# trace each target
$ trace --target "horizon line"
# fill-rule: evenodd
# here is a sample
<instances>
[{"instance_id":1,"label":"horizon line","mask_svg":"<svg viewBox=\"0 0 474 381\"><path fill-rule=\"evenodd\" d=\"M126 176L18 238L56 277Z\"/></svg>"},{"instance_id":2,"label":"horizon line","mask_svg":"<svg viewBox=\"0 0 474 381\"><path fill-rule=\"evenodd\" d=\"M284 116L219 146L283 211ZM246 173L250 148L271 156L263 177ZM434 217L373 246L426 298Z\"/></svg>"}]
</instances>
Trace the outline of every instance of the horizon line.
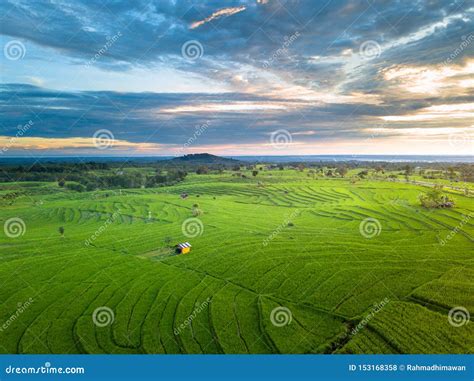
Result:
<instances>
[{"instance_id":1,"label":"horizon line","mask_svg":"<svg viewBox=\"0 0 474 381\"><path fill-rule=\"evenodd\" d=\"M32 159L49 158L72 158L91 157L98 158L96 157L111 158L121 158L125 159L130 158L146 158L161 157L165 158L174 157L182 157L190 155L195 155L206 154L219 157L312 157L316 156L320 157L329 156L401 156L399 157L408 156L415 156L424 157L428 156L441 157L474 157L474 155L466 154L396 154L390 153L378 154L380 153L372 154L357 154L353 153L341 154L303 154L281 155L254 154L244 155L238 155L212 154L205 152L193 153L181 155L180 156L171 154L167 155L133 155L126 157L122 155L77 155L73 154L65 155L51 155L43 156L39 155L38 157L22 155L23 156L0 156L0 160L3 158L28 158Z\"/></svg>"}]
</instances>

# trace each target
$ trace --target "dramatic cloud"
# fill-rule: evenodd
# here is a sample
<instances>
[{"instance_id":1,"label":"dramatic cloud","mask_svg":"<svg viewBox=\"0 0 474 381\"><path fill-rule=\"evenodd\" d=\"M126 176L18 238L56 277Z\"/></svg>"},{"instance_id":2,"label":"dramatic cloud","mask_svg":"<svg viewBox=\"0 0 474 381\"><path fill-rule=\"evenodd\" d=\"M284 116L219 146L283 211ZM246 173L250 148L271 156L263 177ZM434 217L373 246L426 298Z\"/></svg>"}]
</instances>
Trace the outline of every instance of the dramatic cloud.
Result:
<instances>
[{"instance_id":1,"label":"dramatic cloud","mask_svg":"<svg viewBox=\"0 0 474 381\"><path fill-rule=\"evenodd\" d=\"M384 74L384 78L390 82L396 82L397 86L402 90L417 94L450 95L471 94L474 90L474 60L469 60L463 65L456 66L454 65L424 66L404 66L387 69Z\"/></svg>"},{"instance_id":2,"label":"dramatic cloud","mask_svg":"<svg viewBox=\"0 0 474 381\"><path fill-rule=\"evenodd\" d=\"M209 16L202 20L194 22L190 25L190 29L194 29L213 20L224 17L230 16L237 13L244 11L246 8L245 6L241 6L239 7L231 8L227 8L221 9L213 13Z\"/></svg>"},{"instance_id":3,"label":"dramatic cloud","mask_svg":"<svg viewBox=\"0 0 474 381\"><path fill-rule=\"evenodd\" d=\"M467 104L460 104L442 105L432 106L421 109L415 113L410 115L392 116L384 116L380 118L386 121L423 121L437 119L447 120L459 118L460 119L469 119L474 120L474 103L469 103Z\"/></svg>"}]
</instances>

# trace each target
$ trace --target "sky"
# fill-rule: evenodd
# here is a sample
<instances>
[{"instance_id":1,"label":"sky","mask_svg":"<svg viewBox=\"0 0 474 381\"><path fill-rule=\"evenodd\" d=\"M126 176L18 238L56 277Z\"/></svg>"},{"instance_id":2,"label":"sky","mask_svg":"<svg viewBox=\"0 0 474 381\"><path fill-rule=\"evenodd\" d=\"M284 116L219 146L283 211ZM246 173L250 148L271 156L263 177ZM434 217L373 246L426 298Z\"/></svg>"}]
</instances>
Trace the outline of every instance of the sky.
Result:
<instances>
[{"instance_id":1,"label":"sky","mask_svg":"<svg viewBox=\"0 0 474 381\"><path fill-rule=\"evenodd\" d=\"M0 156L40 157L58 155L87 156L136 156L177 155L204 152L220 155L412 154L424 155L474 155L474 2L461 0L442 1L308 0L174 1L156 0L73 0L1 0L0 10Z\"/></svg>"}]
</instances>

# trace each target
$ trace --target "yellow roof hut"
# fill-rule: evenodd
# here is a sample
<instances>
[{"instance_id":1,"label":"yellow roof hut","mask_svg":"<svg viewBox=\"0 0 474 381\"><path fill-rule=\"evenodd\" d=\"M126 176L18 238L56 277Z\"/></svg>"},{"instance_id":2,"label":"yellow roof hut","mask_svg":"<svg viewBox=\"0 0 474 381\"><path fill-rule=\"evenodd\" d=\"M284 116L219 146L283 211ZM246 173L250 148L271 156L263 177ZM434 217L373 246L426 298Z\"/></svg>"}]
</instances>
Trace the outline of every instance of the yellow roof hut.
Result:
<instances>
[{"instance_id":1,"label":"yellow roof hut","mask_svg":"<svg viewBox=\"0 0 474 381\"><path fill-rule=\"evenodd\" d=\"M185 243L181 243L175 246L177 254L186 254L190 252L192 247L190 243L188 242L183 242Z\"/></svg>"}]
</instances>

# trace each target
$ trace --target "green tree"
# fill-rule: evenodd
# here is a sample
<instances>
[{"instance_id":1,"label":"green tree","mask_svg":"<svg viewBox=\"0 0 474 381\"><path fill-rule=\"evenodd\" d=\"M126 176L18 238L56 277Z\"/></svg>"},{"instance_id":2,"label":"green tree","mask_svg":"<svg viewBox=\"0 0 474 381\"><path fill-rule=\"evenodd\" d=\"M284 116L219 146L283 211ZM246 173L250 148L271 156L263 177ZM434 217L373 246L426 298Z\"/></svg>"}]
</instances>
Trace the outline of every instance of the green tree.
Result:
<instances>
[{"instance_id":1,"label":"green tree","mask_svg":"<svg viewBox=\"0 0 474 381\"><path fill-rule=\"evenodd\" d=\"M200 209L199 204L195 203L194 205L193 203L192 212L193 216L196 217L202 214L202 210Z\"/></svg>"},{"instance_id":2,"label":"green tree","mask_svg":"<svg viewBox=\"0 0 474 381\"><path fill-rule=\"evenodd\" d=\"M199 166L196 170L196 174L200 174L199 175L203 174L207 174L209 172L209 168L206 166Z\"/></svg>"},{"instance_id":3,"label":"green tree","mask_svg":"<svg viewBox=\"0 0 474 381\"><path fill-rule=\"evenodd\" d=\"M454 206L454 201L450 200L448 196L443 193L443 185L435 185L435 186L423 194L420 195L419 198L422 206L426 208L431 208L450 207Z\"/></svg>"},{"instance_id":4,"label":"green tree","mask_svg":"<svg viewBox=\"0 0 474 381\"><path fill-rule=\"evenodd\" d=\"M341 177L345 177L346 173L347 175L348 170L345 166L341 166L336 169L336 173L338 173Z\"/></svg>"},{"instance_id":5,"label":"green tree","mask_svg":"<svg viewBox=\"0 0 474 381\"><path fill-rule=\"evenodd\" d=\"M413 170L411 166L407 164L404 168L404 172L405 178L408 182L409 177L413 172Z\"/></svg>"}]
</instances>

